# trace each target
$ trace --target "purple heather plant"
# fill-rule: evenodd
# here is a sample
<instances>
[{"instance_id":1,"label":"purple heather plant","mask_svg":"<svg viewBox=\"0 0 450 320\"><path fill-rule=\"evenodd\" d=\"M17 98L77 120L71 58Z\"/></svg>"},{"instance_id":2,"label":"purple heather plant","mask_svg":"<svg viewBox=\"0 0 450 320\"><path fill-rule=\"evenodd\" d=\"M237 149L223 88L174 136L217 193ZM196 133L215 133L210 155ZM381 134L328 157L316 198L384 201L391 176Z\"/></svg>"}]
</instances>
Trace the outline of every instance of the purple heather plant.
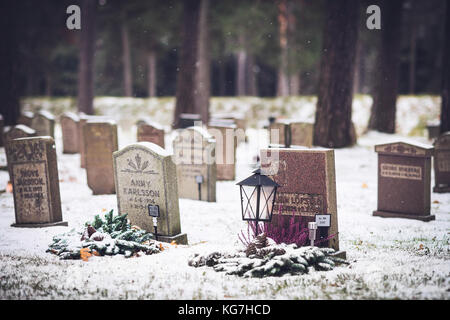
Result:
<instances>
[{"instance_id":1,"label":"purple heather plant","mask_svg":"<svg viewBox=\"0 0 450 320\"><path fill-rule=\"evenodd\" d=\"M269 222L259 222L259 229L260 233L265 233L267 237L272 239L275 243L279 244L281 243L290 244L294 243L300 247L309 245L309 235L308 222L304 217L300 217L296 223L295 218L295 213L293 212L291 217L289 220L289 224L287 228L283 226L279 226ZM248 221L247 232L242 231L238 236L239 240L247 247L253 240L256 236L256 221ZM313 242L316 246L335 237L337 234L333 234L325 238ZM281 214L282 207L280 205L279 214Z\"/></svg>"}]
</instances>

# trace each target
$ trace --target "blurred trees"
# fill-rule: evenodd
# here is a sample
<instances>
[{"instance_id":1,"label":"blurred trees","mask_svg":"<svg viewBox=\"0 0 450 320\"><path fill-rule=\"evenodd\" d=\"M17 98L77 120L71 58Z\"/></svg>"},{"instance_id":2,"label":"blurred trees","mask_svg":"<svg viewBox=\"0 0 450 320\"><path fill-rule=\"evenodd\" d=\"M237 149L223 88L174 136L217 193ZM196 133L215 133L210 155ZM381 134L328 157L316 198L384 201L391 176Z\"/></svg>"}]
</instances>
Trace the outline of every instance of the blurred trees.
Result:
<instances>
[{"instance_id":1,"label":"blurred trees","mask_svg":"<svg viewBox=\"0 0 450 320\"><path fill-rule=\"evenodd\" d=\"M177 79L182 61L183 41L180 36L183 20L183 6L194 6L195 2L176 0L87 0L92 7L94 2L97 10L95 18L83 18L81 30L68 30L65 23L67 18L66 7L72 4L85 5L83 0L40 0L38 5L34 0L3 0L1 11L5 46L1 46L2 62L2 84L0 88L1 100L17 107L11 96L77 96L80 90L79 100L80 108L90 112L92 95L131 96L176 96ZM209 1L209 21L204 33L209 41L203 56L210 61L204 65L202 76L203 87L213 96L239 96L314 95L318 95L322 35L327 5L326 0L278 0L274 1L254 0L229 0L225 1ZM355 60L355 77L353 91L357 93L373 93L375 100L374 115L386 113L383 108L392 105L393 97L399 94L440 94L442 85L440 74L445 61L444 48L444 32L445 0L404 0L394 16L402 37L383 46L378 40L383 30L368 30L363 19L359 24L360 39L357 45ZM379 68L375 62L379 51L379 61L392 58L398 50L398 81L392 79L394 67ZM373 129L392 132L393 121L372 116ZM387 71L393 83L375 78L377 69ZM361 14L373 1L363 0ZM389 10L382 10L382 19L388 18ZM11 10L15 7L18 14L12 19ZM400 11L404 19L398 24ZM89 24L96 25L95 36L92 28ZM390 128L383 128L374 123L380 123ZM82 10L82 14L86 14L91 10ZM203 101L207 101L207 95L203 95ZM395 81L399 87L394 91ZM390 6L397 1L388 1ZM386 37L395 35L387 32Z\"/></svg>"}]
</instances>

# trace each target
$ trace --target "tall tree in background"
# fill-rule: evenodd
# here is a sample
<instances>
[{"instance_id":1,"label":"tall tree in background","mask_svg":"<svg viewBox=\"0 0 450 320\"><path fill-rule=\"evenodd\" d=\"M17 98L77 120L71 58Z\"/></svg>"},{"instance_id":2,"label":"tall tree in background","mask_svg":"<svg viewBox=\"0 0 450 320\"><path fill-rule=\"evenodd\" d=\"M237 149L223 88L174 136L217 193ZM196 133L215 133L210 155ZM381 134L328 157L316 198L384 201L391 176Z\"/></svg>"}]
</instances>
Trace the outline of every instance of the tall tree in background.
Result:
<instances>
[{"instance_id":1,"label":"tall tree in background","mask_svg":"<svg viewBox=\"0 0 450 320\"><path fill-rule=\"evenodd\" d=\"M181 28L182 36L181 51L179 59L179 70L177 79L176 102L174 117L174 128L179 128L179 115L182 113L195 113L200 114L204 123L207 123L209 118L209 105L210 85L208 47L208 29L207 20L209 0L188 0L183 2L183 19Z\"/></svg>"},{"instance_id":2,"label":"tall tree in background","mask_svg":"<svg viewBox=\"0 0 450 320\"><path fill-rule=\"evenodd\" d=\"M278 69L277 80L277 96L289 96L289 81L287 72L288 70L288 15L287 0L279 0L277 4L278 10L279 35L280 53L280 64Z\"/></svg>"},{"instance_id":3,"label":"tall tree in background","mask_svg":"<svg viewBox=\"0 0 450 320\"><path fill-rule=\"evenodd\" d=\"M401 42L401 30L402 10L403 0L381 0L379 3L381 11L381 43L378 54L377 63L377 73L374 86L373 101L369 123L369 129L387 133L395 133L396 101L397 100L400 56Z\"/></svg>"},{"instance_id":4,"label":"tall tree in background","mask_svg":"<svg viewBox=\"0 0 450 320\"><path fill-rule=\"evenodd\" d=\"M358 31L359 1L349 0L328 0L326 4L327 11L321 60L318 99L316 111L314 133L314 141L316 145L337 148L352 145L352 124L351 120L356 47Z\"/></svg>"},{"instance_id":5,"label":"tall tree in background","mask_svg":"<svg viewBox=\"0 0 450 320\"><path fill-rule=\"evenodd\" d=\"M441 110L440 131L441 133L445 132L450 131L450 4L447 0L446 6L445 37L445 45L443 58L442 79L442 91L441 96L442 100L441 105Z\"/></svg>"},{"instance_id":6,"label":"tall tree in background","mask_svg":"<svg viewBox=\"0 0 450 320\"><path fill-rule=\"evenodd\" d=\"M131 61L130 44L128 25L128 21L127 10L123 6L121 14L121 24L120 28L121 36L122 51L123 75L123 80L124 96L129 97L133 95L132 67Z\"/></svg>"},{"instance_id":7,"label":"tall tree in background","mask_svg":"<svg viewBox=\"0 0 450 320\"><path fill-rule=\"evenodd\" d=\"M96 28L97 1L89 0L81 0L81 24L79 60L78 83L78 96L77 101L78 107L78 111L88 114L93 114L94 112L93 108L94 90L94 56L95 50Z\"/></svg>"},{"instance_id":8,"label":"tall tree in background","mask_svg":"<svg viewBox=\"0 0 450 320\"><path fill-rule=\"evenodd\" d=\"M2 43L0 46L0 102L0 114L2 114L6 125L11 125L16 124L20 111L20 104L19 100L20 96L18 85L18 62L19 52L18 48L20 19L20 9L16 0L0 1L0 39L2 39Z\"/></svg>"}]
</instances>

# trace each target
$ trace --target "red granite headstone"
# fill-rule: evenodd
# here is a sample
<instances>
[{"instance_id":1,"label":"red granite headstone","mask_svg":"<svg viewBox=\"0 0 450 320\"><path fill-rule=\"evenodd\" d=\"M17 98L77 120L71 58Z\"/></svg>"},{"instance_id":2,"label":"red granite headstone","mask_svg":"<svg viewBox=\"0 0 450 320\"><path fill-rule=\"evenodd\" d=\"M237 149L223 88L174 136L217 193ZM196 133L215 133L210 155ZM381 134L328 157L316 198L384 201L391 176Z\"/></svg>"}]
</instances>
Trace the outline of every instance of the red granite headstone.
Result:
<instances>
[{"instance_id":1,"label":"red granite headstone","mask_svg":"<svg viewBox=\"0 0 450 320\"><path fill-rule=\"evenodd\" d=\"M334 150L324 149L313 150L309 149L270 148L261 150L261 166L262 172L270 177L280 185L277 191L273 213L272 223L282 227L288 232L290 218L294 215L296 221L302 220L305 226L309 222L316 221L316 215L330 214L330 227L318 231L317 240L324 239L330 236L335 235L329 241L325 241L320 245L331 247L339 251L338 223L337 214Z\"/></svg>"},{"instance_id":2,"label":"red granite headstone","mask_svg":"<svg viewBox=\"0 0 450 320\"><path fill-rule=\"evenodd\" d=\"M164 142L165 133L163 127L158 124L148 120L139 120L137 123L137 142L151 142L156 144L165 149L165 140Z\"/></svg>"},{"instance_id":3,"label":"red granite headstone","mask_svg":"<svg viewBox=\"0 0 450 320\"><path fill-rule=\"evenodd\" d=\"M434 215L430 215L431 163L431 158L433 151L433 147L415 145L402 142L396 142L394 143L376 145L375 150L378 154L378 206L377 210L373 212L373 216L406 218L427 221L436 219Z\"/></svg>"},{"instance_id":4,"label":"red granite headstone","mask_svg":"<svg viewBox=\"0 0 450 320\"><path fill-rule=\"evenodd\" d=\"M79 138L78 134L79 118L75 113L69 112L65 112L67 113L62 114L60 118L60 122L61 126L63 142L63 153L70 154L79 153L79 144L78 142Z\"/></svg>"},{"instance_id":5,"label":"red granite headstone","mask_svg":"<svg viewBox=\"0 0 450 320\"><path fill-rule=\"evenodd\" d=\"M446 132L441 135L437 139L434 144L434 163L435 181L435 185L432 192L441 193L445 193L450 192L450 132Z\"/></svg>"},{"instance_id":6,"label":"red granite headstone","mask_svg":"<svg viewBox=\"0 0 450 320\"><path fill-rule=\"evenodd\" d=\"M112 153L118 150L117 129L117 124L113 121L106 121L88 120L84 126L83 131L85 151L85 161L87 177L87 183L94 195L105 194L115 194L115 189L113 163Z\"/></svg>"}]
</instances>

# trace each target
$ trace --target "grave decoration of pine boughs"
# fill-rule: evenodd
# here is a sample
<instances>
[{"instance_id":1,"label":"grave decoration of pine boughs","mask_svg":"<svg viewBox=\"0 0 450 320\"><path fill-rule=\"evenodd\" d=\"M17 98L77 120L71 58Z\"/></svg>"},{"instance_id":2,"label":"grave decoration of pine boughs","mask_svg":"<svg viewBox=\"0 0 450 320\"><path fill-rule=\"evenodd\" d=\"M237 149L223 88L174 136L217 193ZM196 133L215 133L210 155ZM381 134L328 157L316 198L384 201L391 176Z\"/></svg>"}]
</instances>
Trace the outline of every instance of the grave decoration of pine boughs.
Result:
<instances>
[{"instance_id":1,"label":"grave decoration of pine boughs","mask_svg":"<svg viewBox=\"0 0 450 320\"><path fill-rule=\"evenodd\" d=\"M188 265L195 267L209 266L218 272L224 272L229 275L236 275L246 277L256 277L260 278L270 276L299 275L307 273L311 270L325 271L332 270L336 265L343 264L349 264L346 260L333 256L335 250L331 248L323 248L307 246L299 247L294 243L289 245L283 244L277 244L271 239L264 234L260 234L247 247L246 249L232 253L213 252L203 255L195 254L189 258Z\"/></svg>"},{"instance_id":2,"label":"grave decoration of pine boughs","mask_svg":"<svg viewBox=\"0 0 450 320\"><path fill-rule=\"evenodd\" d=\"M126 257L137 256L144 254L154 254L162 251L162 247L155 241L151 239L152 234L138 228L130 225L127 219L127 214L113 216L113 209L104 215L104 220L98 215L95 216L93 221L86 223L83 232L78 232L73 229L66 233L59 235L53 237L53 242L49 245L48 252L58 255L62 259L81 259L85 260L92 255L113 255L122 254Z\"/></svg>"}]
</instances>

